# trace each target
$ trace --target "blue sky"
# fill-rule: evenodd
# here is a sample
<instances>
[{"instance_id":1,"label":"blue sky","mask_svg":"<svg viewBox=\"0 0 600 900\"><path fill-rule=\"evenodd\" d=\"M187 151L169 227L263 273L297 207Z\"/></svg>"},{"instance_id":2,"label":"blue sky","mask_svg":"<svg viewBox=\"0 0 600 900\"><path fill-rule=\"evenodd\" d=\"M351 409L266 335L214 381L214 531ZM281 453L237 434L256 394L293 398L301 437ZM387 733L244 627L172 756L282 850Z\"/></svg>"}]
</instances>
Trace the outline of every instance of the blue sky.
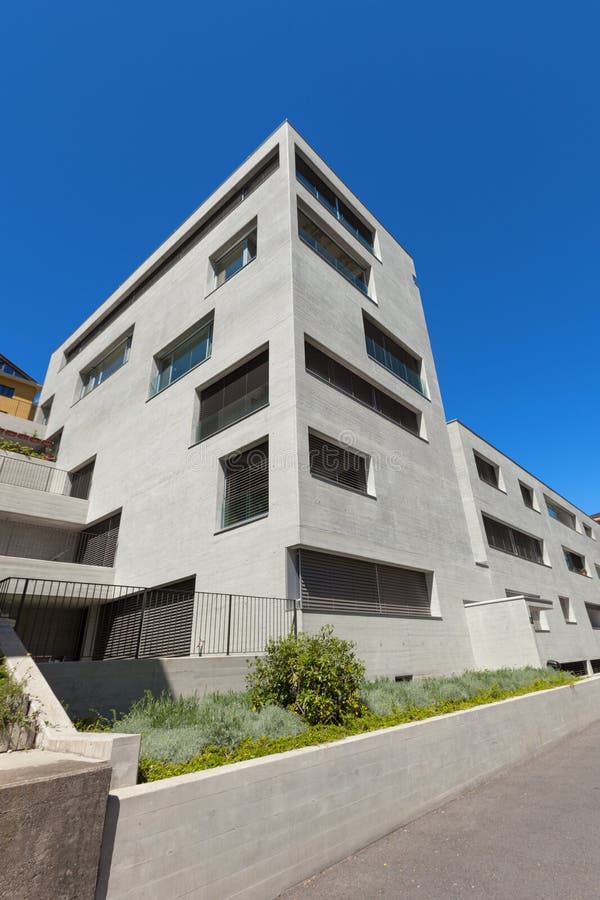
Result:
<instances>
[{"instance_id":1,"label":"blue sky","mask_svg":"<svg viewBox=\"0 0 600 900\"><path fill-rule=\"evenodd\" d=\"M432 0L361 3L351 0L209 4L176 0L93 4L32 2L4 7L0 32L0 181L2 269L2 352L40 379L51 351L286 117L296 126L415 258L448 419L457 417L589 512L600 510L598 386L600 314L598 282L600 121L600 5L579 0Z\"/></svg>"}]
</instances>

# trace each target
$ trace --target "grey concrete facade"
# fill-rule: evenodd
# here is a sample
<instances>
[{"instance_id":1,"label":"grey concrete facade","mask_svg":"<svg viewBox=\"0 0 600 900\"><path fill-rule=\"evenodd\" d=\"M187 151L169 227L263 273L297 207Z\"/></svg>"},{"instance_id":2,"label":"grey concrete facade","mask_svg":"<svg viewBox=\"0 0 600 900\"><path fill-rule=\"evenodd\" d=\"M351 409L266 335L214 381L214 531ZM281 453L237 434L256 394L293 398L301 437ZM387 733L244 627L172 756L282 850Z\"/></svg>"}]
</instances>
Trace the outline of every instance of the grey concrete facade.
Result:
<instances>
[{"instance_id":1,"label":"grey concrete facade","mask_svg":"<svg viewBox=\"0 0 600 900\"><path fill-rule=\"evenodd\" d=\"M486 576L487 584L477 604L466 610L477 665L491 667L500 665L545 664L548 659L564 662L583 661L597 663L600 658L600 621L595 620L595 611L600 605L600 528L594 520L461 423L454 421L448 427L475 563ZM538 563L491 546L487 539L484 516L536 539L542 545L542 561ZM497 469L498 487L481 479L477 469L475 453ZM565 549L583 558L584 568L578 572L570 570L565 559ZM564 515L565 523L549 513L549 506ZM521 485L527 490L531 505L526 505Z\"/></svg>"},{"instance_id":2,"label":"grey concrete facade","mask_svg":"<svg viewBox=\"0 0 600 900\"><path fill-rule=\"evenodd\" d=\"M151 587L194 578L197 591L296 599L301 595L298 552L315 552L421 574L427 583L430 616L298 611L299 626L310 633L331 622L339 634L356 641L370 676L423 675L450 672L509 658L512 664L555 658L561 661L600 658L591 624L584 636L583 605L598 594L592 539L574 531L569 547L589 559L588 577L566 575L557 585L558 561L540 582L539 567L523 560L502 560L487 547L480 514L489 498L479 495L460 429L447 426L413 261L395 239L290 125L285 122L52 354L39 403L48 419L38 433L60 441L57 464L66 474L95 459L89 500L36 491L24 484L0 484L0 538L13 527L23 541L27 530L51 521L67 533L121 511L116 559L111 567L62 561L56 535L43 534L45 560L0 554L0 575ZM202 440L197 439L200 392L268 346L268 404ZM231 528L221 527L225 458L267 440L269 448L269 513ZM419 424L412 431L306 370L306 339L390 401L400 402ZM309 458L310 432L358 454L368 470L368 490L360 492L313 476ZM213 320L211 355L154 395L150 389L159 356L195 326ZM579 628L558 622L550 640L527 620L532 602L515 600L488 614L475 605L504 597L506 589L550 599L573 594ZM375 360L365 346L367 320L419 362L422 390ZM301 238L298 214L305 215L365 276L360 286ZM256 256L221 284L215 277L215 261L251 231L256 237ZM127 339L130 343L125 363L87 394L81 390L100 359ZM338 197L337 212L296 176L297 153ZM533 510L497 510L502 519L526 527ZM375 236L368 247L340 211L342 207ZM279 163L251 190L240 190L277 153ZM559 538L544 540L548 553L559 553ZM222 203L229 203L226 214L214 215ZM94 620L87 620L86 647ZM547 603L538 607L546 620Z\"/></svg>"}]
</instances>

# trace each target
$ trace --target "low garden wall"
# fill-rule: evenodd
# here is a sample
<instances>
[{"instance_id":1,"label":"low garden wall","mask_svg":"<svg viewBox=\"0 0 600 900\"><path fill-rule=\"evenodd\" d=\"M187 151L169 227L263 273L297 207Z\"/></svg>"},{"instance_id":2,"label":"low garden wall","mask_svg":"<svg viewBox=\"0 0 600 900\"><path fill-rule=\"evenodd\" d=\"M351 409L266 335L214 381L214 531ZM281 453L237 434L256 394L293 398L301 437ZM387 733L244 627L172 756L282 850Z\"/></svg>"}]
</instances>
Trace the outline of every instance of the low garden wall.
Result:
<instances>
[{"instance_id":1,"label":"low garden wall","mask_svg":"<svg viewBox=\"0 0 600 900\"><path fill-rule=\"evenodd\" d=\"M109 795L96 900L208 897L212 900L269 900L290 886L332 864L472 786L600 718L600 676L570 685L422 721L355 736L332 744L298 750L153 783L111 791Z\"/></svg>"}]
</instances>

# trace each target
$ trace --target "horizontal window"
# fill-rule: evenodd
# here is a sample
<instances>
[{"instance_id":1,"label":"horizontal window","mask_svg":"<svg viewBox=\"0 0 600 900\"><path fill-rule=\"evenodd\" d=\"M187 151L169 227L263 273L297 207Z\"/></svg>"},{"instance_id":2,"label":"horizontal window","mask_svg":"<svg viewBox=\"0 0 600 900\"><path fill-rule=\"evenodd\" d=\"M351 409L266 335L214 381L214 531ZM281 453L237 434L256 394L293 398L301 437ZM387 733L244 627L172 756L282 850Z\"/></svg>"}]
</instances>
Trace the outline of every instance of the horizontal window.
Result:
<instances>
[{"instance_id":1,"label":"horizontal window","mask_svg":"<svg viewBox=\"0 0 600 900\"><path fill-rule=\"evenodd\" d=\"M499 488L499 468L474 452L474 455L477 469L480 480L481 480L494 487Z\"/></svg>"},{"instance_id":2,"label":"horizontal window","mask_svg":"<svg viewBox=\"0 0 600 900\"><path fill-rule=\"evenodd\" d=\"M128 361L131 345L132 338L129 336L119 344L96 364L96 365L82 374L82 388L81 395L82 397L89 393L105 381Z\"/></svg>"},{"instance_id":3,"label":"horizontal window","mask_svg":"<svg viewBox=\"0 0 600 900\"><path fill-rule=\"evenodd\" d=\"M305 342L305 362L307 371L317 376L364 405L417 435L420 430L419 415L348 369L308 342Z\"/></svg>"},{"instance_id":4,"label":"horizontal window","mask_svg":"<svg viewBox=\"0 0 600 900\"><path fill-rule=\"evenodd\" d=\"M300 238L347 279L365 294L368 294L369 270L363 266L345 251L317 225L300 210L298 210L298 225Z\"/></svg>"},{"instance_id":5,"label":"horizontal window","mask_svg":"<svg viewBox=\"0 0 600 900\"><path fill-rule=\"evenodd\" d=\"M222 527L225 528L267 515L269 506L269 487L268 483L269 465L268 440L258 446L231 456L224 463L224 494L222 514Z\"/></svg>"},{"instance_id":6,"label":"horizontal window","mask_svg":"<svg viewBox=\"0 0 600 900\"><path fill-rule=\"evenodd\" d=\"M146 274L136 286L84 335L64 352L66 364L104 330L152 284L173 264L174 260L179 259L193 246L257 189L279 166L279 147L244 181L238 185L230 196L218 203L200 223L191 229L186 238L163 257L156 267Z\"/></svg>"},{"instance_id":7,"label":"horizontal window","mask_svg":"<svg viewBox=\"0 0 600 900\"><path fill-rule=\"evenodd\" d=\"M182 376L208 358L211 354L213 325L212 321L196 330L167 353L159 355L156 359L157 373L151 384L150 397L154 395Z\"/></svg>"},{"instance_id":8,"label":"horizontal window","mask_svg":"<svg viewBox=\"0 0 600 900\"><path fill-rule=\"evenodd\" d=\"M12 398L15 392L15 388L4 385L0 385L0 395L8 398Z\"/></svg>"},{"instance_id":9,"label":"horizontal window","mask_svg":"<svg viewBox=\"0 0 600 900\"><path fill-rule=\"evenodd\" d=\"M313 196L335 216L338 221L371 251L373 251L374 237L373 231L364 224L356 215L320 177L300 156L296 153L296 174L298 179L310 192Z\"/></svg>"},{"instance_id":10,"label":"horizontal window","mask_svg":"<svg viewBox=\"0 0 600 900\"><path fill-rule=\"evenodd\" d=\"M236 244L213 263L216 287L220 286L256 257L257 249L257 235L256 230L250 234Z\"/></svg>"},{"instance_id":11,"label":"horizontal window","mask_svg":"<svg viewBox=\"0 0 600 900\"><path fill-rule=\"evenodd\" d=\"M365 458L347 449L325 440L309 432L309 457L311 474L331 482L367 494L367 467Z\"/></svg>"},{"instance_id":12,"label":"horizontal window","mask_svg":"<svg viewBox=\"0 0 600 900\"><path fill-rule=\"evenodd\" d=\"M299 566L302 607L305 612L333 613L387 617L400 616L431 617L431 607L429 587L425 573L394 566L384 565L365 560L355 559L301 549L299 553Z\"/></svg>"},{"instance_id":13,"label":"horizontal window","mask_svg":"<svg viewBox=\"0 0 600 900\"><path fill-rule=\"evenodd\" d=\"M585 559L583 556L567 549L563 548L566 565L571 572L582 575L587 575Z\"/></svg>"},{"instance_id":14,"label":"horizontal window","mask_svg":"<svg viewBox=\"0 0 600 900\"><path fill-rule=\"evenodd\" d=\"M482 515L488 543L491 547L539 564L544 564L543 553L543 541Z\"/></svg>"},{"instance_id":15,"label":"horizontal window","mask_svg":"<svg viewBox=\"0 0 600 900\"><path fill-rule=\"evenodd\" d=\"M364 324L367 352L370 357L390 371L397 377L409 384L421 393L426 394L421 379L421 361L377 328L368 318L364 317Z\"/></svg>"},{"instance_id":16,"label":"horizontal window","mask_svg":"<svg viewBox=\"0 0 600 900\"><path fill-rule=\"evenodd\" d=\"M548 513L552 518L560 522L573 530L576 530L576 519L574 515L563 508L546 497L545 499Z\"/></svg>"},{"instance_id":17,"label":"horizontal window","mask_svg":"<svg viewBox=\"0 0 600 900\"><path fill-rule=\"evenodd\" d=\"M266 406L269 398L268 379L268 349L201 391L200 396L200 415L197 436L197 440L202 440Z\"/></svg>"}]
</instances>

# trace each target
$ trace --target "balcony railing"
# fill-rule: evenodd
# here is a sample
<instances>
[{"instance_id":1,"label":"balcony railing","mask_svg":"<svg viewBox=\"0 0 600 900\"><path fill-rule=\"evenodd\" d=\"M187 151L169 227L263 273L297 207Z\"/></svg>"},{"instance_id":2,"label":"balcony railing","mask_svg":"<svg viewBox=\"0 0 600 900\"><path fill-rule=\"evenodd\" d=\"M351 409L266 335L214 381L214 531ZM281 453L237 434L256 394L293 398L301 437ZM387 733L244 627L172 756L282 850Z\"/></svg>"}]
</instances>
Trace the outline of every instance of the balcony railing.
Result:
<instances>
[{"instance_id":1,"label":"balcony railing","mask_svg":"<svg viewBox=\"0 0 600 900\"><path fill-rule=\"evenodd\" d=\"M30 489L69 496L71 492L71 477L69 472L45 464L32 462L25 457L18 459L12 456L0 454L0 482Z\"/></svg>"},{"instance_id":2,"label":"balcony railing","mask_svg":"<svg viewBox=\"0 0 600 900\"><path fill-rule=\"evenodd\" d=\"M95 566L110 567L114 565L119 529L119 514L116 514L82 530L72 530L50 526L45 526L7 519L0 521L0 556L70 563Z\"/></svg>"},{"instance_id":3,"label":"balcony railing","mask_svg":"<svg viewBox=\"0 0 600 900\"><path fill-rule=\"evenodd\" d=\"M285 598L170 590L24 578L8 578L0 582L0 613L15 620L15 628L29 653L38 659L75 660L85 657L98 659L245 654L263 653L269 639L280 638L296 630L297 616L295 600Z\"/></svg>"}]
</instances>

